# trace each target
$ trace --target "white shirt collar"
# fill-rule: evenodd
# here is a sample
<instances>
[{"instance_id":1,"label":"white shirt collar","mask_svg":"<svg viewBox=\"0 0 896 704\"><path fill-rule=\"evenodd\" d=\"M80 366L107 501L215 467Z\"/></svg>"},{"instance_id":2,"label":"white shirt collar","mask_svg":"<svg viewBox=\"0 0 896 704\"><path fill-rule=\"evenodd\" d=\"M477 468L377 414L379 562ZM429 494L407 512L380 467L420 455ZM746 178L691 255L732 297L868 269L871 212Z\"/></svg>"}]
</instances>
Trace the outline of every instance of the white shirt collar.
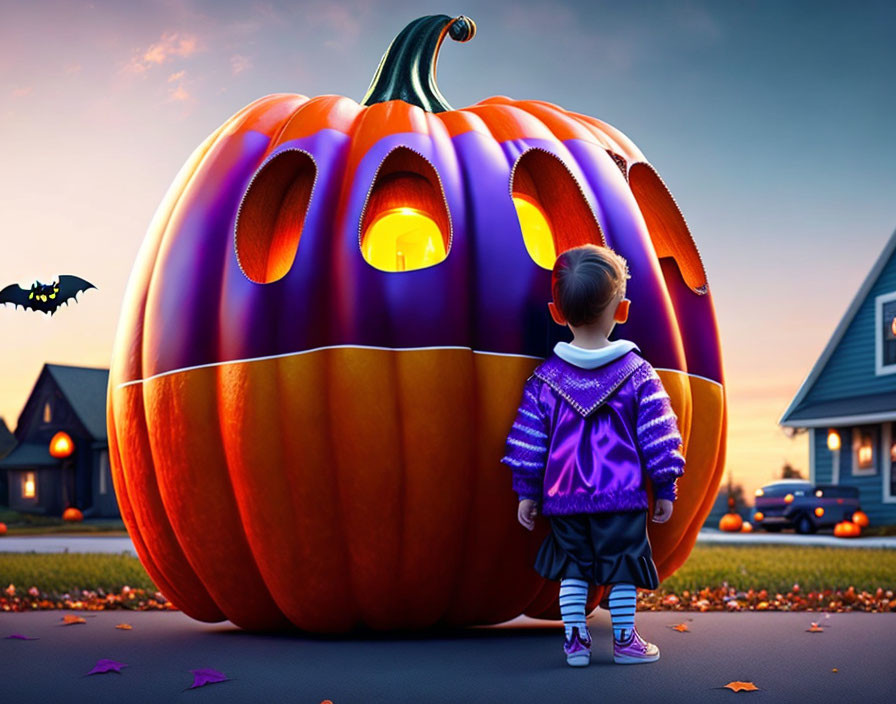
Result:
<instances>
[{"instance_id":1,"label":"white shirt collar","mask_svg":"<svg viewBox=\"0 0 896 704\"><path fill-rule=\"evenodd\" d=\"M566 342L559 342L554 346L554 351L560 358L569 363L587 369L592 369L596 368L621 357L629 351L633 349L640 351L636 344L630 341L621 339L610 342L606 347L595 349L585 349Z\"/></svg>"}]
</instances>

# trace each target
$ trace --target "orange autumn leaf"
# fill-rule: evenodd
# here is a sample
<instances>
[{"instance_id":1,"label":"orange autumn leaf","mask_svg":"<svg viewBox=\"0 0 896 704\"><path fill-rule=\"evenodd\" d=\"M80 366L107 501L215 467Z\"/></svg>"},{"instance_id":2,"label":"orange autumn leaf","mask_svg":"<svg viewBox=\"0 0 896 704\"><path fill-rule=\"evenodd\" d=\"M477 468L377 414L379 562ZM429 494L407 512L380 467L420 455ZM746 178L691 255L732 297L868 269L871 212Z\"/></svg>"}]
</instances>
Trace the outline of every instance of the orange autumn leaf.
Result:
<instances>
[{"instance_id":1,"label":"orange autumn leaf","mask_svg":"<svg viewBox=\"0 0 896 704\"><path fill-rule=\"evenodd\" d=\"M731 681L723 687L730 689L735 692L742 691L755 691L759 689L752 682L746 681Z\"/></svg>"},{"instance_id":2,"label":"orange autumn leaf","mask_svg":"<svg viewBox=\"0 0 896 704\"><path fill-rule=\"evenodd\" d=\"M82 623L86 623L85 619L79 616L75 615L65 615L62 619L64 625L68 625Z\"/></svg>"},{"instance_id":3,"label":"orange autumn leaf","mask_svg":"<svg viewBox=\"0 0 896 704\"><path fill-rule=\"evenodd\" d=\"M688 625L684 623L680 623L669 627L680 632L685 632L689 631Z\"/></svg>"},{"instance_id":4,"label":"orange autumn leaf","mask_svg":"<svg viewBox=\"0 0 896 704\"><path fill-rule=\"evenodd\" d=\"M805 630L808 632L823 632L823 628L819 626L817 622L812 622L810 628Z\"/></svg>"},{"instance_id":5,"label":"orange autumn leaf","mask_svg":"<svg viewBox=\"0 0 896 704\"><path fill-rule=\"evenodd\" d=\"M124 623L120 623L115 626L117 629L130 630L133 628L130 624Z\"/></svg>"}]
</instances>

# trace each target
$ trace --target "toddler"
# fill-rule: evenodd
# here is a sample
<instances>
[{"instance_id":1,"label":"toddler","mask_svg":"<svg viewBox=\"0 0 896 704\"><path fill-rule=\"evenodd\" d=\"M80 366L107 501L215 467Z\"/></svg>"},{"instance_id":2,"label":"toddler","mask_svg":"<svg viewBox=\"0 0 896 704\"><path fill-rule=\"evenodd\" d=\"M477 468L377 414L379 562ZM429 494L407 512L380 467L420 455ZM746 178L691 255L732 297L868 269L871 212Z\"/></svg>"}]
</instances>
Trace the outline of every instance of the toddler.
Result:
<instances>
[{"instance_id":1,"label":"toddler","mask_svg":"<svg viewBox=\"0 0 896 704\"><path fill-rule=\"evenodd\" d=\"M659 377L632 341L607 339L616 324L626 322L630 302L626 297L627 264L623 258L605 246L585 245L561 253L553 267L551 315L556 323L569 326L573 334L572 343L558 342L551 356L536 368L524 386L522 401L507 440L503 462L512 469L512 485L519 498L518 521L532 531L537 511L550 518L551 530L536 556L535 570L545 578L560 582L559 602L566 633L564 649L569 666L584 666L590 664L591 638L586 625L585 607L589 583L609 586L609 606L614 634L614 662L628 664L658 661L660 649L642 639L634 625L636 588L657 589L659 582L647 534L648 501L644 481L644 471L653 483L655 502L653 521L663 523L670 518L684 464L677 418Z\"/></svg>"}]
</instances>

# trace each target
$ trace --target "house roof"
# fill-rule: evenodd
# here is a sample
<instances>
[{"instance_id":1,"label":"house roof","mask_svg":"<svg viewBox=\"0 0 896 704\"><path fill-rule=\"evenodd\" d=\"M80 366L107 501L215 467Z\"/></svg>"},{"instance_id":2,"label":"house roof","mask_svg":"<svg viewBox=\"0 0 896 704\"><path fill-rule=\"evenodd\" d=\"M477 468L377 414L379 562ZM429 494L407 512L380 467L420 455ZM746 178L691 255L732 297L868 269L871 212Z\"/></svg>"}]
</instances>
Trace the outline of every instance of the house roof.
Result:
<instances>
[{"instance_id":1,"label":"house roof","mask_svg":"<svg viewBox=\"0 0 896 704\"><path fill-rule=\"evenodd\" d=\"M52 457L49 453L49 445L46 443L22 443L17 446L5 457L0 462L0 468L5 469L9 469L24 466L32 467L39 466L56 466L60 465L60 461Z\"/></svg>"},{"instance_id":2,"label":"house roof","mask_svg":"<svg viewBox=\"0 0 896 704\"><path fill-rule=\"evenodd\" d=\"M807 415L810 408L824 404L815 404L811 407L800 408L800 404L804 401L842 340L847 330L896 248L896 230L890 237L847 309L827 344L779 421L780 425L794 427L809 427L805 421L810 419L827 420L824 416ZM852 405L852 415L855 415L855 404ZM799 418L795 417L797 409L799 409ZM864 407L864 396L863 399L863 415L865 414Z\"/></svg>"},{"instance_id":3,"label":"house roof","mask_svg":"<svg viewBox=\"0 0 896 704\"><path fill-rule=\"evenodd\" d=\"M45 367L63 392L78 418L94 439L107 440L106 413L106 398L109 374L109 369L72 366L46 363Z\"/></svg>"},{"instance_id":4,"label":"house roof","mask_svg":"<svg viewBox=\"0 0 896 704\"><path fill-rule=\"evenodd\" d=\"M6 424L4 419L0 416L0 460L9 453L16 444L15 437Z\"/></svg>"},{"instance_id":5,"label":"house roof","mask_svg":"<svg viewBox=\"0 0 896 704\"><path fill-rule=\"evenodd\" d=\"M896 392L882 393L824 401L800 406L789 415L787 424L802 427L834 426L840 424L896 420ZM857 413L855 409L861 409L861 414Z\"/></svg>"}]
</instances>

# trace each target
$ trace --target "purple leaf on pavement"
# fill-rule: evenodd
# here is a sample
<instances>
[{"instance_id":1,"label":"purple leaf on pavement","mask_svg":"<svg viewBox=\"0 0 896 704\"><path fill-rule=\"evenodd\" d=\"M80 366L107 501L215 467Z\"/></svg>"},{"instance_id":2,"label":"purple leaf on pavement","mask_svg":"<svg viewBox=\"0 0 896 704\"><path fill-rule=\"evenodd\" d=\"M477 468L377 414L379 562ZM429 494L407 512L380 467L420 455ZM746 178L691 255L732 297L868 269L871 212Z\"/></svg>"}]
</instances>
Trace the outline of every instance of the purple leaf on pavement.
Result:
<instances>
[{"instance_id":1,"label":"purple leaf on pavement","mask_svg":"<svg viewBox=\"0 0 896 704\"><path fill-rule=\"evenodd\" d=\"M190 670L190 672L194 674L194 681L190 688L190 689L206 685L206 684L222 682L230 679L223 673L213 669L205 668L201 669Z\"/></svg>"},{"instance_id":2,"label":"purple leaf on pavement","mask_svg":"<svg viewBox=\"0 0 896 704\"><path fill-rule=\"evenodd\" d=\"M35 637L27 637L21 634L16 633L7 636L4 638L9 639L32 640L40 639Z\"/></svg>"},{"instance_id":3,"label":"purple leaf on pavement","mask_svg":"<svg viewBox=\"0 0 896 704\"><path fill-rule=\"evenodd\" d=\"M120 674L120 669L129 665L122 663L113 660L105 659L99 659L91 671L87 673L87 675L111 672L116 672Z\"/></svg>"}]
</instances>

